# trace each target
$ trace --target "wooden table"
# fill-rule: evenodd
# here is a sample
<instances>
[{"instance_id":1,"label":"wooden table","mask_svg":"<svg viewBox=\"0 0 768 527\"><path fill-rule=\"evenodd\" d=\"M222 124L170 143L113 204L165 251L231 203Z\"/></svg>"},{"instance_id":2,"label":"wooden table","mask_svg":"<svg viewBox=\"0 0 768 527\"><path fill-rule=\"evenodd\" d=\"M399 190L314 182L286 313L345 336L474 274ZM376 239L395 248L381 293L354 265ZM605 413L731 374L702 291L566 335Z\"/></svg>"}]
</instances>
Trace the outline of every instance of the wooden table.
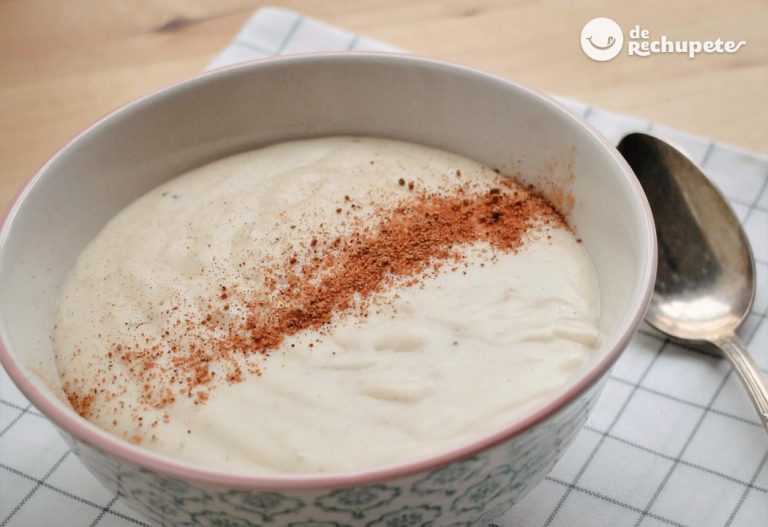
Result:
<instances>
[{"instance_id":1,"label":"wooden table","mask_svg":"<svg viewBox=\"0 0 768 527\"><path fill-rule=\"evenodd\" d=\"M417 53L472 65L512 78L542 90L571 97L611 110L630 113L677 128L768 153L768 0L719 1L705 0L624 2L600 0L578 2L521 0L288 0L280 5ZM66 140L111 109L150 90L197 73L229 41L261 2L250 0L69 0L2 0L0 6L0 204L5 205L20 186ZM718 38L747 41L747 46L734 55L702 55L693 60L682 56L620 57L605 63L592 62L581 51L578 38L585 22L597 16L612 17L626 30L637 24L673 39L709 40Z\"/></svg>"}]
</instances>

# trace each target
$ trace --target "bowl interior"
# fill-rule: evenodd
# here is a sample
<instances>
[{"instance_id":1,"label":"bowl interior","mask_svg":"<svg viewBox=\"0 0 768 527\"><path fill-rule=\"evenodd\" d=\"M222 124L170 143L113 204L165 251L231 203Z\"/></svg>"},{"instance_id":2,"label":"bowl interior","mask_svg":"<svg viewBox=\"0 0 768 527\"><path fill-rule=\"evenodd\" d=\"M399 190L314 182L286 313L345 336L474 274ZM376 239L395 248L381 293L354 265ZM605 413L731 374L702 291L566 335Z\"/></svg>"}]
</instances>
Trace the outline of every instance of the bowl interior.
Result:
<instances>
[{"instance_id":1,"label":"bowl interior","mask_svg":"<svg viewBox=\"0 0 768 527\"><path fill-rule=\"evenodd\" d=\"M464 68L414 57L362 55L304 56L265 61L212 72L155 93L117 111L84 132L50 160L25 189L9 213L0 235L0 335L6 350L5 362L17 366L16 377L23 376L34 389L24 389L34 402L60 392L50 339L59 289L80 252L113 215L136 198L166 180L213 159L254 147L291 139L336 134L378 136L416 142L462 154L533 183L560 207L570 208L568 217L593 259L600 282L602 312L600 323L606 342L588 369L611 353L627 338L642 313L653 272L653 228L641 191L617 153L570 114L539 95L501 79Z\"/></svg>"}]
</instances>

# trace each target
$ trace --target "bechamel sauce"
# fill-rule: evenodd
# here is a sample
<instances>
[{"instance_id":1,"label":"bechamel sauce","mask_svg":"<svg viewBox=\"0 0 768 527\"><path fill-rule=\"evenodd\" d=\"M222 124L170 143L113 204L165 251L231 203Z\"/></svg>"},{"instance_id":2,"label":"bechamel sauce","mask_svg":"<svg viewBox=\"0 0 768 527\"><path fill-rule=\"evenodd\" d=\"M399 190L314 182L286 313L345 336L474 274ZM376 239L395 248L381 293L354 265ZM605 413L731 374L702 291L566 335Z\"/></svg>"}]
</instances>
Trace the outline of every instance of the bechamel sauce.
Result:
<instances>
[{"instance_id":1,"label":"bechamel sauce","mask_svg":"<svg viewBox=\"0 0 768 527\"><path fill-rule=\"evenodd\" d=\"M100 427L155 451L203 465L236 470L287 473L355 471L410 460L444 450L503 426L568 382L587 360L598 340L598 286L590 258L570 229L559 227L531 233L517 252L496 252L481 243L461 248L462 265L446 265L410 286L403 285L374 297L365 317L342 314L326 327L288 335L278 348L248 359L241 382L225 382L224 366L219 368L204 399L179 396L163 407L148 407L140 401L142 388L129 371L130 364L107 355L118 342L161 341L176 331L171 317L203 318L224 283L239 283L246 296L270 296L259 262L276 261L292 250L305 259L316 237L344 236L363 225L376 226L376 207L393 206L413 192L405 182L415 182L419 191L445 193L470 180L480 190L495 187L500 176L489 168L451 153L412 144L380 139L339 137L285 143L226 158L189 172L149 192L118 214L81 254L64 287L57 315L54 342L62 382L85 393L95 390L87 417ZM225 321L244 316L234 296L216 315Z\"/></svg>"}]
</instances>

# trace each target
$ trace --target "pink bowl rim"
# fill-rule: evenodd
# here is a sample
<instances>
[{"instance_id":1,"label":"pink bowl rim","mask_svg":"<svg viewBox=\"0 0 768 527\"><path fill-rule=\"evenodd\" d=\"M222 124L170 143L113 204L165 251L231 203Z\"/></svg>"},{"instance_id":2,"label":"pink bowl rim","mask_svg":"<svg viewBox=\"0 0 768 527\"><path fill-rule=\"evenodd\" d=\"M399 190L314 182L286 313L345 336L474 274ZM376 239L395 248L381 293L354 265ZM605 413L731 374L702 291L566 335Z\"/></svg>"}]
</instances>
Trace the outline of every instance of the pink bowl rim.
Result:
<instances>
[{"instance_id":1,"label":"pink bowl rim","mask_svg":"<svg viewBox=\"0 0 768 527\"><path fill-rule=\"evenodd\" d=\"M372 60L399 61L454 70L467 75L478 76L497 81L559 110L563 117L577 123L584 132L605 149L606 153L620 168L625 181L635 196L641 213L641 228L645 234L641 242L644 258L639 262L642 278L635 286L629 313L601 348L602 357L580 376L543 403L501 429L446 451L408 462L363 471L312 475L252 474L204 467L156 453L127 442L99 428L81 417L57 399L55 395L43 389L24 371L11 354L4 328L0 325L0 362L20 390L45 416L66 433L122 461L189 482L253 490L308 490L356 486L398 479L442 467L471 456L511 439L558 412L599 380L619 357L638 328L651 297L656 272L657 256L656 236L651 210L641 186L629 166L613 145L588 123L550 96L500 76L461 64L404 53L364 52L319 52L258 59L213 69L149 92L113 110L76 135L54 154L17 193L5 210L0 229L0 251L25 196L56 159L74 143L114 115L131 109L158 95L214 78L233 70L261 67L278 62L295 62L323 60Z\"/></svg>"}]
</instances>

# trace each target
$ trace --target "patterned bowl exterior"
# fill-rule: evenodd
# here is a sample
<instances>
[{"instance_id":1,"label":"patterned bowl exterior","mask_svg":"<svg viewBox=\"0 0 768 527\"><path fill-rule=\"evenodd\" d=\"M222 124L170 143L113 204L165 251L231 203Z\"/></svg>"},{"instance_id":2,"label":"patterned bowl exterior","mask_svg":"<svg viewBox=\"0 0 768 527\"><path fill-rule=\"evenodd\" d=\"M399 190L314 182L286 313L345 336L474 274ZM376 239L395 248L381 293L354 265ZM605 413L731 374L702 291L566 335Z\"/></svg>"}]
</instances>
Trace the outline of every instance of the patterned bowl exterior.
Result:
<instances>
[{"instance_id":1,"label":"patterned bowl exterior","mask_svg":"<svg viewBox=\"0 0 768 527\"><path fill-rule=\"evenodd\" d=\"M124 462L62 432L74 452L91 472L109 489L117 492L127 504L159 525L191 527L249 527L272 526L301 527L427 527L469 527L485 525L498 518L546 476L584 423L603 384L601 380L554 414L521 433L484 451L433 470L396 479L360 486L319 490L285 490L281 491L232 489L194 484L168 477L148 469Z\"/></svg>"}]
</instances>

